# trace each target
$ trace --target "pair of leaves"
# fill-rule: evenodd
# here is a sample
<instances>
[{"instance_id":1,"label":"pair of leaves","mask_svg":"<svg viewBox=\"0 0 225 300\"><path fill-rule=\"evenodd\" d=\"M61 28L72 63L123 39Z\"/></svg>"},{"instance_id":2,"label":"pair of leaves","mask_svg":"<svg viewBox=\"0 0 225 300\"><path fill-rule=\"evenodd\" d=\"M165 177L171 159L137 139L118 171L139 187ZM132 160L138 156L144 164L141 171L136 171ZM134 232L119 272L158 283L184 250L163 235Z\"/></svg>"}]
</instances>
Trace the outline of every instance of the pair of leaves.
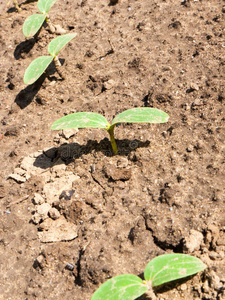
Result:
<instances>
[{"instance_id":1,"label":"pair of leaves","mask_svg":"<svg viewBox=\"0 0 225 300\"><path fill-rule=\"evenodd\" d=\"M33 61L31 63L26 70L24 76L24 83L30 85L28 84L33 84L44 72L52 61L57 55L62 48L74 38L77 34L75 33L71 33L69 34L63 35L56 38L51 41L48 46L48 51L51 56L43 56L39 57Z\"/></svg>"},{"instance_id":2,"label":"pair of leaves","mask_svg":"<svg viewBox=\"0 0 225 300\"><path fill-rule=\"evenodd\" d=\"M164 112L160 110L152 108L134 108L125 111L116 116L113 120L111 126L108 122L105 117L99 114L90 112L82 112L71 114L61 118L54 122L51 128L57 130L61 129L78 128L99 128L106 129L109 134L112 148L114 155L118 154L118 151L115 139L114 138L114 128L116 124L121 123L163 123L168 121L169 116Z\"/></svg>"},{"instance_id":3,"label":"pair of leaves","mask_svg":"<svg viewBox=\"0 0 225 300\"><path fill-rule=\"evenodd\" d=\"M47 14L50 9L54 4L57 0L39 0L37 4L38 8L41 13L42 14L36 14L32 15L27 18L26 19L23 25L23 33L25 37L31 37L35 35L41 27L45 20L47 16Z\"/></svg>"},{"instance_id":4,"label":"pair of leaves","mask_svg":"<svg viewBox=\"0 0 225 300\"><path fill-rule=\"evenodd\" d=\"M138 298L146 292L152 287L158 286L164 283L186 277L194 274L205 269L206 265L202 263L202 261L195 257L183 254L165 254L167 255L162 255L155 258L148 263L145 269L144 274L145 281L143 281L137 276L130 274L120 275L112 278L105 282L92 296L91 300L132 300Z\"/></svg>"},{"instance_id":5,"label":"pair of leaves","mask_svg":"<svg viewBox=\"0 0 225 300\"><path fill-rule=\"evenodd\" d=\"M119 114L115 117L110 125L105 117L99 114L90 112L80 112L71 114L63 117L54 122L50 129L57 130L61 129L82 128L100 128L108 130L114 126L119 123L163 123L168 121L169 117L166 113L160 110L153 108L134 108L125 111Z\"/></svg>"},{"instance_id":6,"label":"pair of leaves","mask_svg":"<svg viewBox=\"0 0 225 300\"><path fill-rule=\"evenodd\" d=\"M109 134L112 148L114 155L118 154L118 151L115 139L114 138L114 128L116 124L121 123L163 123L168 121L169 116L164 112L160 110L152 108L135 108L133 109L127 110L121 113L114 118L111 125L108 122L102 115L90 112L81 112L68 115L54 122L51 128L57 130L61 129L78 128L99 128L106 129Z\"/></svg>"}]
</instances>

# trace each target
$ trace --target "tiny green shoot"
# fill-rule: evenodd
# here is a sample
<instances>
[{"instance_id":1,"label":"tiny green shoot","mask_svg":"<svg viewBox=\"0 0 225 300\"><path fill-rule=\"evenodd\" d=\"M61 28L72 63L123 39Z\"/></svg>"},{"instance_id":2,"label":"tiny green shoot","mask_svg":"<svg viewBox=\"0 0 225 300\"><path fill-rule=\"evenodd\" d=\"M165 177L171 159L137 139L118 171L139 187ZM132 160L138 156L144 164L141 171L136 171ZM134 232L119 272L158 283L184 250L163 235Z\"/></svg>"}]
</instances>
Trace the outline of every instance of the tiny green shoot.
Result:
<instances>
[{"instance_id":1,"label":"tiny green shoot","mask_svg":"<svg viewBox=\"0 0 225 300\"><path fill-rule=\"evenodd\" d=\"M153 108L149 108L143 107L145 108L135 108L127 110L119 114L115 117L110 125L104 116L96 113L88 112L80 112L71 114L63 117L54 122L50 129L57 130L63 129L82 128L99 128L106 129L109 134L114 155L118 154L118 149L114 137L114 129L117 124L122 123L164 123L168 121L169 117L166 113L158 109Z\"/></svg>"},{"instance_id":2,"label":"tiny green shoot","mask_svg":"<svg viewBox=\"0 0 225 300\"><path fill-rule=\"evenodd\" d=\"M50 9L55 3L58 0L38 0L37 6L41 14L34 14L32 15L27 18L26 19L23 25L23 33L25 37L32 37L39 31L45 20L47 24L48 24L50 32L53 33L55 32L55 28L52 24L49 17L48 13Z\"/></svg>"},{"instance_id":3,"label":"tiny green shoot","mask_svg":"<svg viewBox=\"0 0 225 300\"><path fill-rule=\"evenodd\" d=\"M26 70L24 76L24 83L29 85L34 83L44 72L52 61L54 61L57 70L61 77L64 78L64 77L59 68L60 68L61 65L57 55L58 55L59 51L77 35L76 33L68 33L70 34L63 35L56 38L51 41L48 46L48 51L51 56L43 56L39 57L32 61Z\"/></svg>"},{"instance_id":4,"label":"tiny green shoot","mask_svg":"<svg viewBox=\"0 0 225 300\"><path fill-rule=\"evenodd\" d=\"M21 8L20 8L18 3L17 0L13 0L14 5L18 12L22 11L21 10Z\"/></svg>"},{"instance_id":5,"label":"tiny green shoot","mask_svg":"<svg viewBox=\"0 0 225 300\"><path fill-rule=\"evenodd\" d=\"M207 266L199 259L195 257L189 255L183 254L166 254L153 258L147 265L144 272L144 280L137 276L131 274L119 275L112 278L108 280L99 287L92 296L91 300L132 300L136 299L145 293L149 295L154 299L156 299L152 288L163 284L172 281L196 274L197 273L204 270Z\"/></svg>"},{"instance_id":6,"label":"tiny green shoot","mask_svg":"<svg viewBox=\"0 0 225 300\"><path fill-rule=\"evenodd\" d=\"M14 7L15 7L18 12L21 12L22 10L19 5L17 0L13 0ZM7 8L9 6L11 1L10 0L7 4Z\"/></svg>"}]
</instances>

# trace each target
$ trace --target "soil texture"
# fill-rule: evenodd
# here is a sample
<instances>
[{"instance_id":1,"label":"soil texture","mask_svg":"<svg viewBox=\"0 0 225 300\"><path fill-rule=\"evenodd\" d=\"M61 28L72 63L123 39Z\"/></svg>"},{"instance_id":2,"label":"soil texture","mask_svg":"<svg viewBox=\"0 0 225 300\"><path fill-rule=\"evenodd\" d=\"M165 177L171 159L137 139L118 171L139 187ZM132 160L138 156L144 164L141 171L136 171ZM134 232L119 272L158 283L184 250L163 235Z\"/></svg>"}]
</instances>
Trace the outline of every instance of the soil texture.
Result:
<instances>
[{"instance_id":1,"label":"soil texture","mask_svg":"<svg viewBox=\"0 0 225 300\"><path fill-rule=\"evenodd\" d=\"M0 0L0 159L1 163L0 186L0 264L1 268L0 287L0 300L66 299L89 300L96 289L104 282L115 275L131 273L142 276L145 267L152 258L165 253L186 253L200 258L208 267L205 271L184 280L169 284L155 291L158 300L189 299L225 299L225 65L225 0L123 0L117 1L97 0L58 0L49 12L52 23L58 26L58 32L51 34L45 23L37 37L26 39L21 30L25 19L32 14L38 13L37 2L18 0L21 9L18 13L11 2ZM107 132L101 129L79 129L51 132L50 127L55 120L67 114L84 111L100 113L110 121L120 112L135 107L152 107L160 109L169 114L169 122L164 124L122 124L114 130L120 154L113 156ZM52 63L38 81L28 86L23 83L24 72L32 60L42 55L48 55L47 48L50 41L61 33L77 32L77 36L60 52L59 56L65 80L60 77ZM146 295L140 299L148 299Z\"/></svg>"}]
</instances>

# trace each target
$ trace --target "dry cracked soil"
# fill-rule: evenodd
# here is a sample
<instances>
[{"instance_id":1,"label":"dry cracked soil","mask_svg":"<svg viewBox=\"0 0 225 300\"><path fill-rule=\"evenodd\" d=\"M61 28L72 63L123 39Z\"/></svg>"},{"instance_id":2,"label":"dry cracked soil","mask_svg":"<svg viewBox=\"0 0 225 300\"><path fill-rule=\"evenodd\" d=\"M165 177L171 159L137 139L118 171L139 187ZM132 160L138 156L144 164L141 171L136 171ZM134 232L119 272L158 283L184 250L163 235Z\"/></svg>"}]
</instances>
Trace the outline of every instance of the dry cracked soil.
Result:
<instances>
[{"instance_id":1,"label":"dry cracked soil","mask_svg":"<svg viewBox=\"0 0 225 300\"><path fill-rule=\"evenodd\" d=\"M27 17L38 12L36 1L18 1L22 11L17 12L12 1L0 0L0 159L1 163L0 186L0 299L8 300L61 299L88 300L101 283L116 275L130 273L142 276L145 266L153 258L164 253L186 253L200 258L208 267L205 271L184 280L168 284L154 291L158 300L191 299L225 299L225 156L225 0L121 0L113 4L106 0L58 0L49 12L52 22L58 25L59 32L51 34L45 24L36 37L27 39L23 36L22 25ZM116 127L115 134L119 150L118 156L113 156L107 133L100 129L85 129L61 131L51 131L50 127L55 120L69 113L84 111L100 113L110 121L117 114L132 107L152 107L161 109L170 115L169 122L164 124L124 124ZM65 81L58 75L53 63L36 83L28 86L23 83L24 72L34 58L47 54L47 44L62 32L76 32L77 36L61 51L59 56L65 76ZM141 299L148 299L145 294Z\"/></svg>"}]
</instances>

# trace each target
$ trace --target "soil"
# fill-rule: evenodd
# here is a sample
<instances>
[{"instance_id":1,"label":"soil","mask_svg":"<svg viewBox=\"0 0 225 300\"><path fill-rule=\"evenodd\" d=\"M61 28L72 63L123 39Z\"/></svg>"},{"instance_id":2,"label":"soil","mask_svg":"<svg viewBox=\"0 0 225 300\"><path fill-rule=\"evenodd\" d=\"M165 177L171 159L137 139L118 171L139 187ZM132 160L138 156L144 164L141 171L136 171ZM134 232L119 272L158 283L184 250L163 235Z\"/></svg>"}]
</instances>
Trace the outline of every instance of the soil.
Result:
<instances>
[{"instance_id":1,"label":"soil","mask_svg":"<svg viewBox=\"0 0 225 300\"><path fill-rule=\"evenodd\" d=\"M66 79L62 80L56 71L54 65L50 65L47 72L33 85L27 86L23 83L24 72L34 58L47 54L47 44L58 35L49 33L45 25L36 38L25 39L21 30L25 18L38 11L36 1L18 1L22 10L18 13L11 2L0 0L0 56L0 120L1 173L0 178L0 254L1 275L0 282L0 299L89 299L100 284L115 275L130 273L142 276L145 267L152 258L165 253L186 253L198 257L208 266L207 270L187 279L169 284L155 291L158 299L225 299L225 156L225 51L225 1L211 0L141 0L123 0L110 2L106 0L58 0L49 12L53 24L59 25L68 32L76 32L77 36L60 52L59 56ZM53 121L69 113L87 111L103 114L110 122L116 114L133 107L155 107L169 114L169 122L164 124L126 124L118 126L115 131L120 155L113 156L107 133L101 129L86 129L63 131L50 131Z\"/></svg>"}]
</instances>

